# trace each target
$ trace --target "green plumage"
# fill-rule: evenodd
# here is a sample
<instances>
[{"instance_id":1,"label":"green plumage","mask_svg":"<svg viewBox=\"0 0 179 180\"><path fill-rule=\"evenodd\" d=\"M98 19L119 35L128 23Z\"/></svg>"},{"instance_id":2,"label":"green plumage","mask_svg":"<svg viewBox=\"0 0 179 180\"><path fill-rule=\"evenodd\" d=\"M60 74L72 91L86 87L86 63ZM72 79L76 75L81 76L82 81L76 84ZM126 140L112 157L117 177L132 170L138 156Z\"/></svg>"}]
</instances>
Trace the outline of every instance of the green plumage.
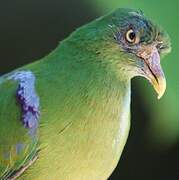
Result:
<instances>
[{"instance_id":1,"label":"green plumage","mask_svg":"<svg viewBox=\"0 0 179 180\"><path fill-rule=\"evenodd\" d=\"M19 84L12 80L7 80L7 75L1 77L0 84L0 178L7 177L13 172L25 165L36 155L38 159L17 179L26 179L45 180L54 179L103 180L108 178L116 166L120 157L127 138L130 124L129 118L130 114L130 81L133 73L127 65L134 63L130 54L120 50L119 44L114 39L114 31L109 27L112 17L121 19L128 15L131 10L120 10L96 20L72 33L66 40L62 41L58 47L50 54L41 60L21 68L15 71L27 70L33 72L36 78L35 87L40 100L40 117L38 131L32 136L28 134L29 129L24 127L21 121L21 110L16 98L16 91ZM22 152L17 152L16 144L23 144Z\"/></svg>"}]
</instances>

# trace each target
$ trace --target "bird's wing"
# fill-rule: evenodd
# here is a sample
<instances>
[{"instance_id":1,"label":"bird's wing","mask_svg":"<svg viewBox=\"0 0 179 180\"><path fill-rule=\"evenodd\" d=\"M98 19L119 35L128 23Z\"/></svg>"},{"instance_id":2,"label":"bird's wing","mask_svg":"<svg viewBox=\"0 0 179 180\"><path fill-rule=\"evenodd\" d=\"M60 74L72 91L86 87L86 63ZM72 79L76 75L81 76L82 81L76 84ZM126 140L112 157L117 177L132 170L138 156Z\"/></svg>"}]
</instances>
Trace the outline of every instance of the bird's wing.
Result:
<instances>
[{"instance_id":1,"label":"bird's wing","mask_svg":"<svg viewBox=\"0 0 179 180\"><path fill-rule=\"evenodd\" d=\"M34 157L36 155L38 142L38 128L31 130L22 120L22 101L20 104L18 101L17 94L17 90L20 86L19 82L9 78L4 77L0 77L0 179L6 179L13 176L20 169L26 166Z\"/></svg>"}]
</instances>

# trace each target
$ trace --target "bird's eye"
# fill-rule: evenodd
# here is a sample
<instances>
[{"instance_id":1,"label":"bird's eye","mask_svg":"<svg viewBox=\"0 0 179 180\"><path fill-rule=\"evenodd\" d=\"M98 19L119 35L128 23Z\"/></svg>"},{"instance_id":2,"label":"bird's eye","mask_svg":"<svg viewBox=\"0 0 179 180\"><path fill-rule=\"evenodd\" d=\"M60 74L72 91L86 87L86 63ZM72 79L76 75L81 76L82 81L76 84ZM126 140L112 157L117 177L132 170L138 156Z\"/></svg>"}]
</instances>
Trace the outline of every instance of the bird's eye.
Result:
<instances>
[{"instance_id":1,"label":"bird's eye","mask_svg":"<svg viewBox=\"0 0 179 180\"><path fill-rule=\"evenodd\" d=\"M128 43L137 44L139 41L139 39L134 31L135 30L129 29L126 33L126 39Z\"/></svg>"}]
</instances>

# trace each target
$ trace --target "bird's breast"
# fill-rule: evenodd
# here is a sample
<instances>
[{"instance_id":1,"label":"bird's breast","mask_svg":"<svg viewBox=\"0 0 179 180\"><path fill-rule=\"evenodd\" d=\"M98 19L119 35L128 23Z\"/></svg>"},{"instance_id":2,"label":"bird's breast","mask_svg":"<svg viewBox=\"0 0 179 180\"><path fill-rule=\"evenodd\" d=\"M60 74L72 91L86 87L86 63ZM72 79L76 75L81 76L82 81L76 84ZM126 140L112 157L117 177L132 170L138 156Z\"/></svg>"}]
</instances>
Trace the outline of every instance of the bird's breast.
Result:
<instances>
[{"instance_id":1,"label":"bird's breast","mask_svg":"<svg viewBox=\"0 0 179 180\"><path fill-rule=\"evenodd\" d=\"M70 117L64 126L63 130L56 136L53 137L48 148L48 154L53 153L53 162L54 166L51 166L53 172L54 167L58 169L57 176L71 179L75 179L74 177L79 180L82 179L102 180L108 178L116 166L118 162L127 139L130 123L129 119L130 103L130 96L128 93L120 99L109 99L107 103L101 104L88 104L87 106L83 104L83 107L79 107L80 111L77 113L72 113Z\"/></svg>"},{"instance_id":2,"label":"bird's breast","mask_svg":"<svg viewBox=\"0 0 179 180\"><path fill-rule=\"evenodd\" d=\"M129 117L130 113L130 85L121 95L112 94L99 99L100 93L96 97L82 103L79 96L77 96L66 104L62 102L62 106L52 106L59 109L54 110L52 107L47 113L52 113L44 115L46 112L42 110L42 122L47 116L49 119L49 123L45 122L44 121L40 130L41 134L41 145L39 154L39 158L33 168L33 176L35 176L37 180L44 179L57 179L61 177L60 179L87 180L103 180L109 177L116 166L118 162L127 139L130 123ZM60 102L57 96L54 100L51 97L51 101L56 102ZM41 169L41 171L35 171L35 169ZM44 170L48 168L48 172Z\"/></svg>"}]
</instances>

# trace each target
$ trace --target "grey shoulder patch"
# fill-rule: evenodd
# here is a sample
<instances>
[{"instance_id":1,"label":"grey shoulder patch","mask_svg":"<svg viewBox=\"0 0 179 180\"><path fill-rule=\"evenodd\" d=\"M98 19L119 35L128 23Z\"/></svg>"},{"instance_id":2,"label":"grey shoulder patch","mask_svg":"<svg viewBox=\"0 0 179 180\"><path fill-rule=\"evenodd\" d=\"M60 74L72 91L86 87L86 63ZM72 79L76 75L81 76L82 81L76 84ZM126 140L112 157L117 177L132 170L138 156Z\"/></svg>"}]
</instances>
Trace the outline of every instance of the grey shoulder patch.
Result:
<instances>
[{"instance_id":1,"label":"grey shoulder patch","mask_svg":"<svg viewBox=\"0 0 179 180\"><path fill-rule=\"evenodd\" d=\"M7 78L10 80L14 80L19 82L18 87L16 92L16 96L19 104L20 104L22 112L22 120L24 127L29 128L34 130L38 127L40 114L40 105L39 98L36 92L35 87L35 81L36 79L34 74L30 71L19 71L12 74Z\"/></svg>"}]
</instances>

